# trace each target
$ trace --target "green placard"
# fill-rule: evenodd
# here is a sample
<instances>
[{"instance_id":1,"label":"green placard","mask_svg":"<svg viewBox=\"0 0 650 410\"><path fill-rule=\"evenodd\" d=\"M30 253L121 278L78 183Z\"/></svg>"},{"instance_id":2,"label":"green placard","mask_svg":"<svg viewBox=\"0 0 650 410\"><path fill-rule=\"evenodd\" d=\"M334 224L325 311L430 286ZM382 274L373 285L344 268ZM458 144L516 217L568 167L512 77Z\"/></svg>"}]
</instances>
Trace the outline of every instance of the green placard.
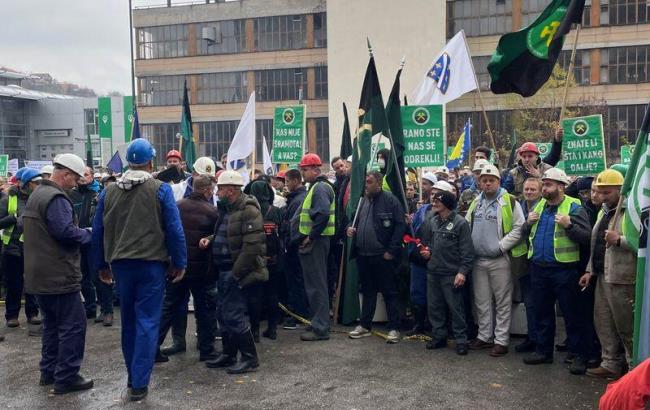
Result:
<instances>
[{"instance_id":1,"label":"green placard","mask_svg":"<svg viewBox=\"0 0 650 410\"><path fill-rule=\"evenodd\" d=\"M545 143L536 143L537 148L540 152L540 156L542 159L547 156L550 151L552 147L552 143L548 143L544 142ZM555 167L564 170L564 161L560 160L556 165Z\"/></svg>"},{"instance_id":2,"label":"green placard","mask_svg":"<svg viewBox=\"0 0 650 410\"><path fill-rule=\"evenodd\" d=\"M409 167L417 167L440 166L445 165L445 141L443 125L443 109L442 105L427 105L425 106L405 106L401 107L401 116L406 148L404 154L405 165Z\"/></svg>"},{"instance_id":3,"label":"green placard","mask_svg":"<svg viewBox=\"0 0 650 410\"><path fill-rule=\"evenodd\" d=\"M133 100L132 96L123 96L124 118L124 141L128 143L131 139L132 127L134 118L133 113Z\"/></svg>"},{"instance_id":4,"label":"green placard","mask_svg":"<svg viewBox=\"0 0 650 410\"><path fill-rule=\"evenodd\" d=\"M303 154L303 141L305 136L306 124L306 105L297 105L295 106L285 106L275 107L273 125L272 158L272 163L291 164L298 164Z\"/></svg>"},{"instance_id":5,"label":"green placard","mask_svg":"<svg viewBox=\"0 0 650 410\"><path fill-rule=\"evenodd\" d=\"M624 145L620 147L621 163L626 165L630 163L633 155L634 153L634 145Z\"/></svg>"},{"instance_id":6,"label":"green placard","mask_svg":"<svg viewBox=\"0 0 650 410\"><path fill-rule=\"evenodd\" d=\"M0 176L5 177L7 177L8 169L8 163L9 159L7 154L3 154L1 155L0 156Z\"/></svg>"},{"instance_id":7,"label":"green placard","mask_svg":"<svg viewBox=\"0 0 650 410\"><path fill-rule=\"evenodd\" d=\"M100 138L112 138L112 125L111 102L111 97L98 97L98 111L99 133Z\"/></svg>"},{"instance_id":8,"label":"green placard","mask_svg":"<svg viewBox=\"0 0 650 410\"><path fill-rule=\"evenodd\" d=\"M562 124L564 132L562 152L565 165L564 169L567 175L595 175L606 169L606 160L603 129L602 118L601 114L583 117L571 118L563 120Z\"/></svg>"}]
</instances>

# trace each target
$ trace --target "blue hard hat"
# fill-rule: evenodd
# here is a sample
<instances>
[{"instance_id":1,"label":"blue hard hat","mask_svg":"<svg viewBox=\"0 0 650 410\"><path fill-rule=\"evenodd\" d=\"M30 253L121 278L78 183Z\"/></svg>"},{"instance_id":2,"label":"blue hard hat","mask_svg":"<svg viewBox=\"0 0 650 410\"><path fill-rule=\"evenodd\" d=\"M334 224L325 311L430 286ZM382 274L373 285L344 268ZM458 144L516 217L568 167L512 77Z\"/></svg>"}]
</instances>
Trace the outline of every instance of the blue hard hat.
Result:
<instances>
[{"instance_id":1,"label":"blue hard hat","mask_svg":"<svg viewBox=\"0 0 650 410\"><path fill-rule=\"evenodd\" d=\"M155 150L151 144L147 139L139 138L134 140L128 145L126 159L129 164L138 165L143 165L152 160L156 154Z\"/></svg>"},{"instance_id":2,"label":"blue hard hat","mask_svg":"<svg viewBox=\"0 0 650 410\"><path fill-rule=\"evenodd\" d=\"M36 169L26 168L22 173L20 177L20 180L23 185L25 185L36 178L41 179L41 175L39 171L35 170Z\"/></svg>"},{"instance_id":3,"label":"blue hard hat","mask_svg":"<svg viewBox=\"0 0 650 410\"><path fill-rule=\"evenodd\" d=\"M19 169L18 169L15 175L16 179L19 180L20 180L22 175L25 171L29 169L28 167L23 167Z\"/></svg>"}]
</instances>

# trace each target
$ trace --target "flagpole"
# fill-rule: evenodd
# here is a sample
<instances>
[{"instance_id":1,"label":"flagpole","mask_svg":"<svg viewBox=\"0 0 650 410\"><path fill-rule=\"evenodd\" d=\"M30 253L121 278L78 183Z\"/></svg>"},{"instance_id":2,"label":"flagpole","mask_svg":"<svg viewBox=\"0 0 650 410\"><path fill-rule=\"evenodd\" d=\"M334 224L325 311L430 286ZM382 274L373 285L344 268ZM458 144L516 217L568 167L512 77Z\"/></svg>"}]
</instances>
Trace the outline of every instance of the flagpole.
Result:
<instances>
[{"instance_id":1,"label":"flagpole","mask_svg":"<svg viewBox=\"0 0 650 410\"><path fill-rule=\"evenodd\" d=\"M576 33L574 41L568 70L566 76L564 91L563 99L561 107L558 125L559 130L562 126L562 122L564 118L564 114L567 102L568 93L569 87L569 80L573 69L577 47L578 39L581 27L581 24L577 24Z\"/></svg>"},{"instance_id":2,"label":"flagpole","mask_svg":"<svg viewBox=\"0 0 650 410\"><path fill-rule=\"evenodd\" d=\"M481 106L488 133L489 138L492 146L494 150L495 157L493 162L498 161L498 152L490 125L489 118L488 118L484 102L480 88L480 84L478 80L469 48L467 42L465 35L464 30L460 30L463 34L463 40L472 68L472 72L473 72L476 85L476 88Z\"/></svg>"}]
</instances>

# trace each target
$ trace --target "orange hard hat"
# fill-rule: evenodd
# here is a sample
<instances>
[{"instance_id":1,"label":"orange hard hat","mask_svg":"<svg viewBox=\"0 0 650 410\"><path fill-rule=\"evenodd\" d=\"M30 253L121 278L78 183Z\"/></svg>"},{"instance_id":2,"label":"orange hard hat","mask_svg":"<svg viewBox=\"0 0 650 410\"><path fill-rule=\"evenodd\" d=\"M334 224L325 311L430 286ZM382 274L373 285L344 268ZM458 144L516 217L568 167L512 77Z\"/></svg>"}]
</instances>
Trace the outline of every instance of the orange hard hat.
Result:
<instances>
[{"instance_id":1,"label":"orange hard hat","mask_svg":"<svg viewBox=\"0 0 650 410\"><path fill-rule=\"evenodd\" d=\"M303 156L299 164L300 167L315 166L321 166L322 164L320 157L316 154L312 153L308 153Z\"/></svg>"},{"instance_id":2,"label":"orange hard hat","mask_svg":"<svg viewBox=\"0 0 650 410\"><path fill-rule=\"evenodd\" d=\"M540 154L540 153L535 143L531 142L527 142L523 144L522 145L518 151L520 154L524 152L532 152L538 155Z\"/></svg>"},{"instance_id":3,"label":"orange hard hat","mask_svg":"<svg viewBox=\"0 0 650 410\"><path fill-rule=\"evenodd\" d=\"M174 157L179 159L182 160L182 157L180 152L176 150L171 150L167 153L166 158L167 159L172 158Z\"/></svg>"}]
</instances>

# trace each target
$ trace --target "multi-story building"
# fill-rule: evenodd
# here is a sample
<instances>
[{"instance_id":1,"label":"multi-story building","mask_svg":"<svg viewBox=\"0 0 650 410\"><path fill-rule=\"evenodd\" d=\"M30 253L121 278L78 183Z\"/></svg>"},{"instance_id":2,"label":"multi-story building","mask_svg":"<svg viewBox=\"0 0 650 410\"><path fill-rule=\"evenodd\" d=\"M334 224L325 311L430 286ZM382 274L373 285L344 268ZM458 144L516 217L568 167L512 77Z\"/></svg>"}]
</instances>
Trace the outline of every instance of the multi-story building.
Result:
<instances>
[{"instance_id":1,"label":"multi-story building","mask_svg":"<svg viewBox=\"0 0 650 410\"><path fill-rule=\"evenodd\" d=\"M578 40L573 76L576 85L570 88L567 107L574 106L582 101L601 101L604 106L604 125L608 160L615 160L618 156L620 145L635 141L646 106L650 100L650 3L646 0L587 0L581 29ZM520 107L519 100L513 96L495 95L489 92L489 77L487 65L501 35L524 27L531 23L550 2L546 0L447 0L447 37L451 36L461 29L465 30L491 125L495 133L511 135L516 126L512 120L512 111ZM480 140L474 142L488 145L485 133L486 128L480 111L481 107L477 93L472 92L448 105L448 127L460 129L468 117L472 118L476 135L480 135ZM566 39L559 64L566 70L569 66L570 54L574 41L576 30L572 30ZM550 138L550 130L540 130L540 134ZM562 99L560 87L556 102ZM538 107L547 109L558 108L559 104L552 107Z\"/></svg>"},{"instance_id":2,"label":"multi-story building","mask_svg":"<svg viewBox=\"0 0 650 410\"><path fill-rule=\"evenodd\" d=\"M408 93L415 87L436 51L444 44L444 0L412 0L407 8L404 3L381 0L233 0L225 1L168 2L160 6L136 8L133 12L135 35L135 72L137 79L137 100L142 134L153 142L161 154L179 145L176 135L179 131L183 88L187 81L198 154L218 157L227 151L250 93L256 91L257 158L261 160L261 136L272 137L273 108L280 105L297 104L300 99L307 105L307 150L318 153L325 161L338 153L343 119L341 103L347 102L354 132L355 117L368 56L366 37L371 39L376 50L377 64L386 98L402 56L408 58L402 79L403 93Z\"/></svg>"}]
</instances>

